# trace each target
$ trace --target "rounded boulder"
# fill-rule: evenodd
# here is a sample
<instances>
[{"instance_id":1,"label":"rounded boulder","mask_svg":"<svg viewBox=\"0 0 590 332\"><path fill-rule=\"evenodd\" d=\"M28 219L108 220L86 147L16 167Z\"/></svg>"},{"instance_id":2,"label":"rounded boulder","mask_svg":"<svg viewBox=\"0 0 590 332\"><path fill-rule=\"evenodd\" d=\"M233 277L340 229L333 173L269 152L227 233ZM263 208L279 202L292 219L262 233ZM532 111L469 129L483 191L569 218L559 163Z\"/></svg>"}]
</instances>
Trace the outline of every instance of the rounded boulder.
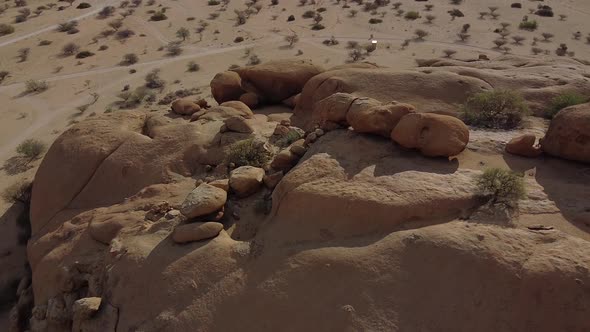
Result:
<instances>
[{"instance_id":1,"label":"rounded boulder","mask_svg":"<svg viewBox=\"0 0 590 332\"><path fill-rule=\"evenodd\" d=\"M194 218L212 213L221 209L224 205L227 199L227 192L220 188L204 183L193 190L185 199L180 208L181 213L188 218Z\"/></svg>"},{"instance_id":2,"label":"rounded boulder","mask_svg":"<svg viewBox=\"0 0 590 332\"><path fill-rule=\"evenodd\" d=\"M406 148L419 150L424 156L439 157L448 157L457 155L465 149L469 140L469 129L461 120L452 116L429 113L411 113L402 117L391 133L391 137L393 141Z\"/></svg>"},{"instance_id":3,"label":"rounded boulder","mask_svg":"<svg viewBox=\"0 0 590 332\"><path fill-rule=\"evenodd\" d=\"M542 150L546 153L561 158L583 162L590 163L590 103L588 103L567 108L560 111L552 120L546 135L540 142Z\"/></svg>"}]
</instances>

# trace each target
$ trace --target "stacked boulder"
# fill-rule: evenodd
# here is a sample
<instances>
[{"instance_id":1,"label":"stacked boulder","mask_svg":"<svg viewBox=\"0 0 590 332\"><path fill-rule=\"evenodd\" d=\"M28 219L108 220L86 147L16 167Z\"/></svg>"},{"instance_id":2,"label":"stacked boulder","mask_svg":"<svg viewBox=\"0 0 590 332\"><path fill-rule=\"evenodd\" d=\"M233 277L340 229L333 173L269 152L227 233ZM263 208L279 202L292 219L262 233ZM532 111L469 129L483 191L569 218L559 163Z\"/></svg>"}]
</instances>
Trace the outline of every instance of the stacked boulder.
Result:
<instances>
[{"instance_id":1,"label":"stacked boulder","mask_svg":"<svg viewBox=\"0 0 590 332\"><path fill-rule=\"evenodd\" d=\"M173 241L177 243L185 243L203 240L215 237L220 233L224 226L219 221L223 216L223 209L227 199L227 193L224 189L206 183L202 183L189 194L181 205L180 212L190 221L196 218L204 221L184 224L177 226L172 235Z\"/></svg>"},{"instance_id":2,"label":"stacked boulder","mask_svg":"<svg viewBox=\"0 0 590 332\"><path fill-rule=\"evenodd\" d=\"M239 101L251 108L255 108L262 104L275 104L283 102L287 104L293 104L294 97L300 93L307 81L324 70L306 60L280 60L271 61L258 65L239 68L217 74L210 83L211 90L213 98L220 104L230 101Z\"/></svg>"},{"instance_id":3,"label":"stacked boulder","mask_svg":"<svg viewBox=\"0 0 590 332\"><path fill-rule=\"evenodd\" d=\"M457 155L465 149L469 140L469 129L460 119L452 116L430 113L417 113L413 105L393 101L388 103L382 103L372 98L358 97L345 93L335 93L315 104L313 113L315 122L324 130L329 130L352 127L355 132L374 134L390 138L399 145L409 149L416 149L426 156L437 157L448 157Z\"/></svg>"}]
</instances>

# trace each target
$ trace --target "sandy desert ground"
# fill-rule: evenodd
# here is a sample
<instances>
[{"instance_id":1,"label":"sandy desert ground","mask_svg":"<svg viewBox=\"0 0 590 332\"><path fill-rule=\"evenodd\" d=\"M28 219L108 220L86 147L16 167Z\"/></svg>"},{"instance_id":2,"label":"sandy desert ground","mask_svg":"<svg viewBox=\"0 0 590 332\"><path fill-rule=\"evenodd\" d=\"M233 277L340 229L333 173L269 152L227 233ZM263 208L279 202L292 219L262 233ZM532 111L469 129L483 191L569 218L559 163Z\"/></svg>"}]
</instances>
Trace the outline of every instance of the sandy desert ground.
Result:
<instances>
[{"instance_id":1,"label":"sandy desert ground","mask_svg":"<svg viewBox=\"0 0 590 332\"><path fill-rule=\"evenodd\" d=\"M494 59L503 53L531 56L534 38L538 38L539 58L554 58L556 49L563 43L568 45L569 58L590 62L590 1L582 0L519 1L523 8L510 8L514 0L466 0L457 6L448 1L400 1L402 11L418 11L422 17L412 20L399 15L392 2L374 14L365 11L353 1L348 1L349 8L342 8L346 1L320 0L303 5L294 0L280 0L278 5L272 5L270 0L257 1L261 6L257 13L252 13L245 24L237 25L235 10L246 9L245 0L231 0L228 5L208 5L207 0L144 0L125 5L120 1L88 0L89 8L77 9L81 1L59 2L49 7L47 1L27 0L25 6L17 7L14 2L4 2L8 8L0 14L0 23L14 26L14 32L0 37L0 70L9 73L0 86L0 147L0 190L22 179L32 180L43 157L25 162L19 161L16 147L27 139L34 138L50 146L59 135L76 123L105 112L127 112L117 106L118 96L127 85L132 90L144 84L146 74L157 68L166 85L155 91L155 103L142 103L136 107L156 112L169 110L169 103L160 105L156 102L169 93L184 89L198 89L194 95L215 104L208 84L216 73L226 70L232 65L245 66L255 54L262 62L288 58L313 59L314 63L328 68L350 61L348 42L355 41L364 45L375 39L378 47L363 60L400 70L416 67L416 59L445 57L445 50L454 50L454 59L476 59L482 54ZM575 201L572 206L559 204L565 211L578 209L589 193L586 184L590 175L586 166L552 159L547 168L545 185L555 202ZM4 282L23 273L25 248L15 240L14 207L2 201L0 207L0 270L14 270L14 274L3 275ZM506 167L525 172L534 167L534 163L517 159L511 160L500 154L478 153L488 136L478 139L476 132L474 146L459 157L460 168L482 170L482 165ZM566 217L549 214L518 221L525 225L547 224L585 240L590 240L588 225L574 223ZM549 123L541 118L531 118L526 128L512 132L499 132L494 139L505 142L521 132L543 133ZM121 40L114 35L100 36L115 19L123 23L116 31L130 29L135 34ZM567 17L541 17L529 13L540 3L552 6L556 13ZM90 51L95 55L79 59L74 55L62 55L63 47L74 42L81 51ZM311 30L313 19L301 17L305 12L320 9L324 30ZM47 81L48 89L38 93L25 93L26 81ZM496 47L494 43L504 22L509 23L506 49ZM57 31L58 25L72 20L77 21L79 32L72 34ZM517 28L526 15L539 23L535 32ZM14 23L22 8L39 9L39 13L31 13L24 22ZM168 55L165 47L177 40L182 49L179 55ZM137 64L121 65L124 54L137 54ZM168 19L160 21L149 20L153 12L164 10ZM468 39L460 42L458 34L465 24L470 24ZM97 14L106 6L114 6L114 12L103 19ZM416 40L415 32L418 28L429 32L423 40ZM491 12L490 7L496 7L497 19L487 15L480 19L480 12ZM190 35L184 40L178 38L177 30L187 28ZM458 8L465 16L454 19L447 12ZM289 48L285 36L298 35L298 40ZM0 313L0 331L7 320L7 312ZM19 50L30 49L26 60L19 59ZM200 66L197 71L186 70L192 60ZM325 41L333 37L339 45L326 45ZM514 43L513 36L524 36L523 42ZM369 24L371 18L380 18L382 23ZM200 34L196 30L202 23L208 24ZM436 16L431 23L427 23L426 15ZM132 9L133 13L125 17L120 14ZM541 33L552 33L546 41ZM433 4L431 11L424 10L427 4ZM578 30L581 34L579 40L573 37ZM561 189L560 183L572 184ZM286 108L277 112L292 112ZM292 14L295 21L287 21Z\"/></svg>"}]
</instances>

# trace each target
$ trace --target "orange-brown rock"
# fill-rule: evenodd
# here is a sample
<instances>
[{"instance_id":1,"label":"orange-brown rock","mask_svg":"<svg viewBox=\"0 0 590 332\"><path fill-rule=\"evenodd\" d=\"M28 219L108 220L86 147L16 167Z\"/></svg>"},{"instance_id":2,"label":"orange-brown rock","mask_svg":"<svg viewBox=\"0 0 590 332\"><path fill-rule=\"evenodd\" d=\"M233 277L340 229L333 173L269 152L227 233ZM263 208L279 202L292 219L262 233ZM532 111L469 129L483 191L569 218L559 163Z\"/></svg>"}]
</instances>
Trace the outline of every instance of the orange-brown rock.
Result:
<instances>
[{"instance_id":1,"label":"orange-brown rock","mask_svg":"<svg viewBox=\"0 0 590 332\"><path fill-rule=\"evenodd\" d=\"M462 121L455 117L430 113L412 113L402 117L398 124L393 130L390 137L397 143L406 148L415 149L419 150L424 155L433 157L438 156L448 157L457 155L464 150L469 140L469 129Z\"/></svg>"}]
</instances>

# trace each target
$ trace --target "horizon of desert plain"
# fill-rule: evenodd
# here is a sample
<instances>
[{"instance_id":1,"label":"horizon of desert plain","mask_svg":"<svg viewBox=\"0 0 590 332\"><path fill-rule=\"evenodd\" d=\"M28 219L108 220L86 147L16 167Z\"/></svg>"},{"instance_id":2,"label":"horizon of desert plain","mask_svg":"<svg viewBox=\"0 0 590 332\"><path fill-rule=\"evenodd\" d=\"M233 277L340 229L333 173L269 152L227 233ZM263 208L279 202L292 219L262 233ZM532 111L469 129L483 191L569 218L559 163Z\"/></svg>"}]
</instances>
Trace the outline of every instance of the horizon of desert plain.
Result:
<instances>
[{"instance_id":1,"label":"horizon of desert plain","mask_svg":"<svg viewBox=\"0 0 590 332\"><path fill-rule=\"evenodd\" d=\"M590 331L590 3L586 0L53 0L6 0L0 4L0 205L0 331L83 331L87 332L168 331Z\"/></svg>"}]
</instances>

